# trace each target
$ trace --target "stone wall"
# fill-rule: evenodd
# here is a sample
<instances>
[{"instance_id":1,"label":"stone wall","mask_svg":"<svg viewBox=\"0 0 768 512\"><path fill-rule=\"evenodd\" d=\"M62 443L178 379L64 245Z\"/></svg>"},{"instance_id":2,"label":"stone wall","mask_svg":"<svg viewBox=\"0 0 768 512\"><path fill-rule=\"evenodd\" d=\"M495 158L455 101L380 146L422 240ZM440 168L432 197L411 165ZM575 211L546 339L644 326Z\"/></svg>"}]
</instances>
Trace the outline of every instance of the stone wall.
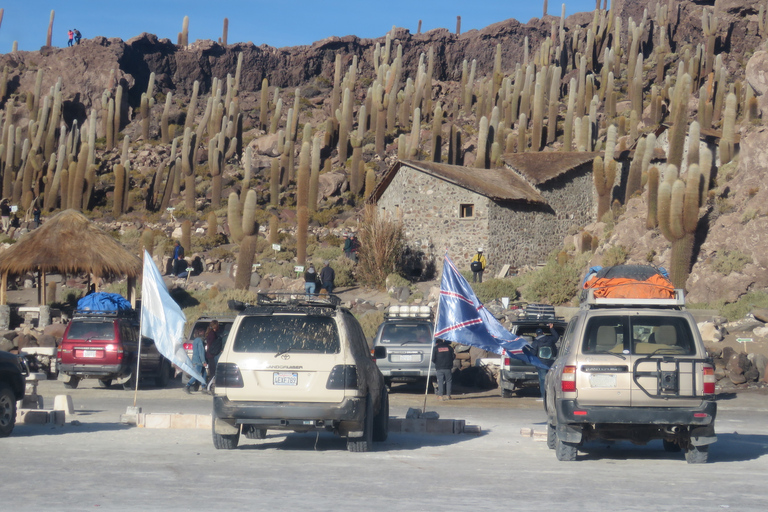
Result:
<instances>
[{"instance_id":1,"label":"stone wall","mask_svg":"<svg viewBox=\"0 0 768 512\"><path fill-rule=\"evenodd\" d=\"M379 212L385 211L390 213L393 218L402 218L406 240L411 250L423 252L427 258L434 257L438 269L442 269L442 258L446 249L451 258L460 270L469 270L469 262L478 247L488 247L488 223L489 205L494 204L486 197L406 166L402 165L378 202ZM474 216L470 218L460 218L460 204L474 204Z\"/></svg>"},{"instance_id":2,"label":"stone wall","mask_svg":"<svg viewBox=\"0 0 768 512\"><path fill-rule=\"evenodd\" d=\"M508 263L513 267L532 265L546 261L547 255L561 246L566 235L573 234L574 227L582 227L593 221L596 206L593 196L594 190L591 171L591 164L586 164L537 187L547 202L548 206L534 206L517 203L507 205L495 204L489 209L490 246L497 259L498 268Z\"/></svg>"}]
</instances>

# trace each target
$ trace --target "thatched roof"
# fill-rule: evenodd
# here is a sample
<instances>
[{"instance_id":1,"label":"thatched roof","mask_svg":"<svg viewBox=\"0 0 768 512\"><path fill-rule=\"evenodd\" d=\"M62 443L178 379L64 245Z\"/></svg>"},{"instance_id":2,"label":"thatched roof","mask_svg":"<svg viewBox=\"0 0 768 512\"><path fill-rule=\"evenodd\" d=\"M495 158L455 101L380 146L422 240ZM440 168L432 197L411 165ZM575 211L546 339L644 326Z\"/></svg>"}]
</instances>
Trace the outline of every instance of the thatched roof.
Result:
<instances>
[{"instance_id":1,"label":"thatched roof","mask_svg":"<svg viewBox=\"0 0 768 512\"><path fill-rule=\"evenodd\" d=\"M40 227L23 236L19 241L0 254L0 274L8 273L14 275L22 274L30 271L39 270L50 273L90 273L98 277L125 276L134 278L140 276L142 271L142 261L135 255L130 253L111 236L97 227L78 211L70 209L61 212L50 218Z\"/></svg>"},{"instance_id":2,"label":"thatched roof","mask_svg":"<svg viewBox=\"0 0 768 512\"><path fill-rule=\"evenodd\" d=\"M374 202L378 201L400 168L406 166L489 198L495 201L520 201L530 203L546 203L538 191L514 172L506 168L482 169L428 162L407 160L397 162L389 169L373 192L370 200Z\"/></svg>"},{"instance_id":3,"label":"thatched roof","mask_svg":"<svg viewBox=\"0 0 768 512\"><path fill-rule=\"evenodd\" d=\"M539 185L582 165L592 162L598 156L603 156L602 152L527 152L523 153L506 154L502 157L506 165L518 172L535 185Z\"/></svg>"}]
</instances>

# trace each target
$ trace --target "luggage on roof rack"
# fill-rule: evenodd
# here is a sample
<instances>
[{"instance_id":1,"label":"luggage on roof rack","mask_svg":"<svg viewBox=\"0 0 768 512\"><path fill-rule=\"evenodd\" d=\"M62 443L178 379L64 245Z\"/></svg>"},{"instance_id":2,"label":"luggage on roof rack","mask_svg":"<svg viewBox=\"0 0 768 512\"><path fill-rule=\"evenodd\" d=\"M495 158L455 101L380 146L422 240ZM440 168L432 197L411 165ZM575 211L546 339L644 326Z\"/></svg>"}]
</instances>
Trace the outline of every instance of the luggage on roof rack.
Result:
<instances>
[{"instance_id":1,"label":"luggage on roof rack","mask_svg":"<svg viewBox=\"0 0 768 512\"><path fill-rule=\"evenodd\" d=\"M658 300L669 301L669 305L684 306L684 298L682 290L676 290L665 274L664 270L648 265L619 265L598 269L592 267L583 284L582 300L592 304L596 302L589 302L599 299L627 299L621 302L628 305L627 300L644 301L640 303L662 305Z\"/></svg>"}]
</instances>

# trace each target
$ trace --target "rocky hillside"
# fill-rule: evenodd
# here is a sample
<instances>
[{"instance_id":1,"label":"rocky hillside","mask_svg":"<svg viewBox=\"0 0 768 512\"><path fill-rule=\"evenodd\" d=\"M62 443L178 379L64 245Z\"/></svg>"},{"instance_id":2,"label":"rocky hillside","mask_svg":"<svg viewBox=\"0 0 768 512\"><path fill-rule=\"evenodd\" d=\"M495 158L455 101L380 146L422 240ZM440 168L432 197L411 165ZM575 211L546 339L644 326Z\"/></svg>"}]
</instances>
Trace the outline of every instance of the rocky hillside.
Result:
<instances>
[{"instance_id":1,"label":"rocky hillside","mask_svg":"<svg viewBox=\"0 0 768 512\"><path fill-rule=\"evenodd\" d=\"M458 35L442 28L418 35L397 27L380 39L329 38L308 46L285 48L199 41L184 47L146 33L127 41L98 37L71 48L45 47L36 52L15 52L0 56L3 111L2 154L3 194L27 209L36 196L49 212L72 206L106 221L150 222L153 230L173 234L169 205L209 237L219 231L239 243L232 251L239 254L244 234L231 227L233 218L262 223L271 242L281 240L301 262L306 253L308 225L311 243L327 244L319 228L341 226L357 211L366 192L396 158L418 158L482 167L501 164L501 153L526 151L605 150L600 177L614 177L596 188L599 221L563 243L565 251L594 250L593 263L649 262L670 268L685 284L692 302L733 301L747 292L766 288L766 191L760 181L768 161L764 156L768 55L762 50L767 21L763 0L661 1L626 1L611 10L519 22L510 20ZM231 192L239 194L243 206L233 213L224 207ZM698 165L699 184L683 195L693 164ZM648 223L649 210L658 202L659 219ZM690 140L699 140L699 151L690 151Z\"/></svg>"}]
</instances>

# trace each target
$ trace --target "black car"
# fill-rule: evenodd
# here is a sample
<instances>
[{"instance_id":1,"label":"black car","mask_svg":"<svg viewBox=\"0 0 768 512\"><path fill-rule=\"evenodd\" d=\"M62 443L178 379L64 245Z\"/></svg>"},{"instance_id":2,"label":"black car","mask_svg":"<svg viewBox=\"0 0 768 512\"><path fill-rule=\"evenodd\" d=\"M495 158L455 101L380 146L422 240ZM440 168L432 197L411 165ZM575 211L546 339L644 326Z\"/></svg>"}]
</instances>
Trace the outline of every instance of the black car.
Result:
<instances>
[{"instance_id":1,"label":"black car","mask_svg":"<svg viewBox=\"0 0 768 512\"><path fill-rule=\"evenodd\" d=\"M24 398L25 386L25 377L29 374L23 359L16 355L8 352L0 351L0 437L6 437L10 435L14 429L16 418L16 402Z\"/></svg>"}]
</instances>

